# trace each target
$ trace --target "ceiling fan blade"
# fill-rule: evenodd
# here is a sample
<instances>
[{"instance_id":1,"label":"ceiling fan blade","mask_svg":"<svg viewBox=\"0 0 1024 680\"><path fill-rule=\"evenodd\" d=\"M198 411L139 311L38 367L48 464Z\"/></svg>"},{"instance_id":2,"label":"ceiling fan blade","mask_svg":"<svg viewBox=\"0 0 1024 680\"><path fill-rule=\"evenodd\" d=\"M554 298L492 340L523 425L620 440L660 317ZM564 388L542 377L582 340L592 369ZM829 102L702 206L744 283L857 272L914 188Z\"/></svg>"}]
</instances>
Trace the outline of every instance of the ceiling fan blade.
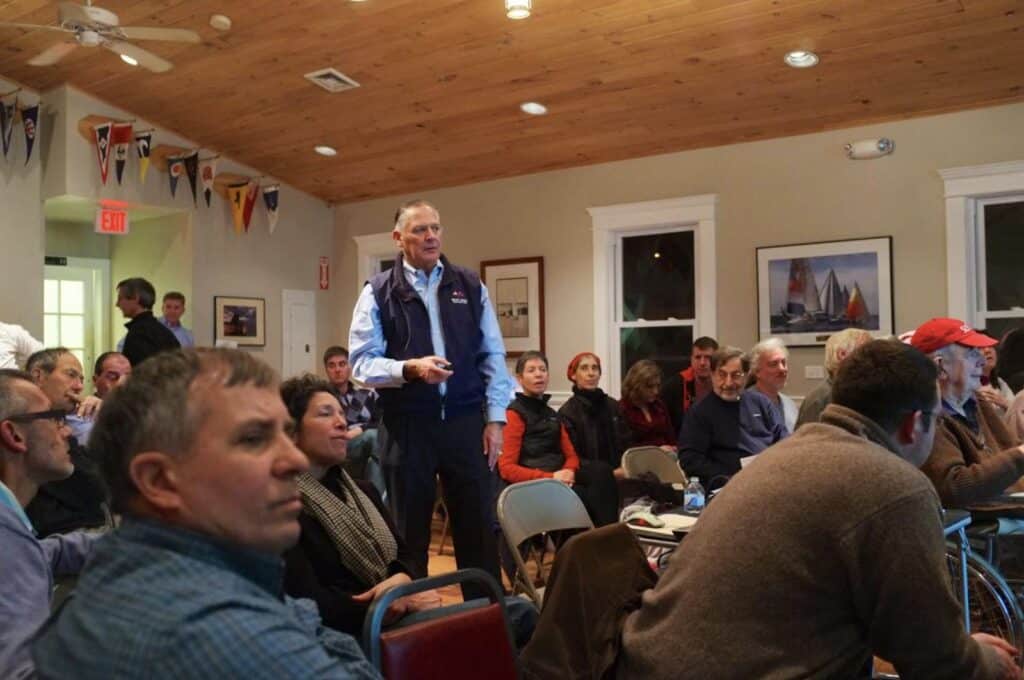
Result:
<instances>
[{"instance_id":1,"label":"ceiling fan blade","mask_svg":"<svg viewBox=\"0 0 1024 680\"><path fill-rule=\"evenodd\" d=\"M68 22L80 25L87 26L95 23L93 19L82 5L72 2L58 2L58 16L62 22Z\"/></svg>"},{"instance_id":2,"label":"ceiling fan blade","mask_svg":"<svg viewBox=\"0 0 1024 680\"><path fill-rule=\"evenodd\" d=\"M22 23L4 22L0 21L0 27L18 28L32 30L46 30L64 32L73 33L73 30L64 28L60 26L29 24Z\"/></svg>"},{"instance_id":3,"label":"ceiling fan blade","mask_svg":"<svg viewBox=\"0 0 1024 680\"><path fill-rule=\"evenodd\" d=\"M132 40L151 40L172 41L194 43L200 43L200 36L194 31L186 29L165 28L153 27L142 27L124 26L119 29L122 35L126 38Z\"/></svg>"},{"instance_id":4,"label":"ceiling fan blade","mask_svg":"<svg viewBox=\"0 0 1024 680\"><path fill-rule=\"evenodd\" d=\"M103 47L118 54L125 55L138 61L139 65L151 71L158 73L162 73L173 69L173 64L154 54L130 43L116 40L108 40L103 43Z\"/></svg>"},{"instance_id":5,"label":"ceiling fan blade","mask_svg":"<svg viewBox=\"0 0 1024 680\"><path fill-rule=\"evenodd\" d=\"M33 66L46 66L53 65L76 48L77 44L73 42L66 42L53 45L31 59L27 63Z\"/></svg>"}]
</instances>

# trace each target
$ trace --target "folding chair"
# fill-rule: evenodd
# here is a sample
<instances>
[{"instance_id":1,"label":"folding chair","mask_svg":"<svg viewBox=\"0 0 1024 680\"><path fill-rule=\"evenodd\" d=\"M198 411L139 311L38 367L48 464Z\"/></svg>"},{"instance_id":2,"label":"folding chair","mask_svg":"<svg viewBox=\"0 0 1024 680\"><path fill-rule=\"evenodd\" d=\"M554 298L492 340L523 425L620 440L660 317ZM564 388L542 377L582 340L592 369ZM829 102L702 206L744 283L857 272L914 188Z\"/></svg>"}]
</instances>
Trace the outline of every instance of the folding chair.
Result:
<instances>
[{"instance_id":1,"label":"folding chair","mask_svg":"<svg viewBox=\"0 0 1024 680\"><path fill-rule=\"evenodd\" d=\"M363 643L367 657L385 678L428 680L475 680L482 677L497 680L516 680L518 670L502 592L493 578L480 569L466 569L434 577L417 580L391 589L374 602L369 610L364 624ZM466 603L413 614L395 627L382 632L384 617L388 608L396 599L418 592L468 582L477 582L488 590L488 603Z\"/></svg>"},{"instance_id":2,"label":"folding chair","mask_svg":"<svg viewBox=\"0 0 1024 680\"><path fill-rule=\"evenodd\" d=\"M623 467L627 478L638 478L647 473L651 473L663 483L672 485L679 490L683 489L687 483L687 479L678 462L667 452L659 447L651 446L642 446L628 449L624 454L622 460Z\"/></svg>"},{"instance_id":3,"label":"folding chair","mask_svg":"<svg viewBox=\"0 0 1024 680\"><path fill-rule=\"evenodd\" d=\"M568 485L553 479L542 479L513 484L504 489L499 497L497 508L498 519L516 565L516 573L513 578L513 591L517 591L519 585L540 609L544 590L536 588L526 572L526 566L519 548L528 538L554 531L578 529L586 530L594 527L584 505Z\"/></svg>"}]
</instances>

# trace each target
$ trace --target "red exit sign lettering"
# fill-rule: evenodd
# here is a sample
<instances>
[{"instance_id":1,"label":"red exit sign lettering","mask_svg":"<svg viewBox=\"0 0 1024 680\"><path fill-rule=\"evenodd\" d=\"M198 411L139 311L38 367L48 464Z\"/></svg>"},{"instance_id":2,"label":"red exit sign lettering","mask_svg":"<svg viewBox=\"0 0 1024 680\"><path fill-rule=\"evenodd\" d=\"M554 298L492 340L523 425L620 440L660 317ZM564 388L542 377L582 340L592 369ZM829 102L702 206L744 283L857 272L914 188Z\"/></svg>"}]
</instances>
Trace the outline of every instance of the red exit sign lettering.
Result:
<instances>
[{"instance_id":1,"label":"red exit sign lettering","mask_svg":"<svg viewBox=\"0 0 1024 680\"><path fill-rule=\"evenodd\" d=\"M127 211L101 207L97 210L95 224L95 232L103 234L121 235L129 233L129 220Z\"/></svg>"}]
</instances>

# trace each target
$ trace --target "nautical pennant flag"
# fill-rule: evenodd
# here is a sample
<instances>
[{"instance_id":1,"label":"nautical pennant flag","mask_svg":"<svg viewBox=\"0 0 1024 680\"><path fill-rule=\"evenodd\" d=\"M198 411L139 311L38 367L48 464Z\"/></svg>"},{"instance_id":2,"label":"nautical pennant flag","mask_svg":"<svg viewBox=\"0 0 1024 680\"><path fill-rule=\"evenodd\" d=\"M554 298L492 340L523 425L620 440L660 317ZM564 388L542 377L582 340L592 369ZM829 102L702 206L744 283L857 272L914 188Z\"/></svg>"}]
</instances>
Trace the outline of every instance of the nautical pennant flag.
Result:
<instances>
[{"instance_id":1,"label":"nautical pennant flag","mask_svg":"<svg viewBox=\"0 0 1024 680\"><path fill-rule=\"evenodd\" d=\"M167 158L169 179L172 198L175 196L176 188L178 181L185 172L184 156L171 156Z\"/></svg>"},{"instance_id":2,"label":"nautical pennant flag","mask_svg":"<svg viewBox=\"0 0 1024 680\"><path fill-rule=\"evenodd\" d=\"M6 161L11 145L15 112L16 108L17 99L16 97L8 103L0 100L0 142L2 142L2 149Z\"/></svg>"},{"instance_id":3,"label":"nautical pennant flag","mask_svg":"<svg viewBox=\"0 0 1024 680\"><path fill-rule=\"evenodd\" d=\"M272 186L263 187L262 191L264 200L266 207L269 226L269 233L273 233L277 223L279 214L278 212L279 196L279 185L270 185Z\"/></svg>"},{"instance_id":4,"label":"nautical pennant flag","mask_svg":"<svg viewBox=\"0 0 1024 680\"><path fill-rule=\"evenodd\" d=\"M193 199L194 205L197 205L196 201L197 191L198 151L197 149L183 158L185 172L188 179Z\"/></svg>"},{"instance_id":5,"label":"nautical pennant flag","mask_svg":"<svg viewBox=\"0 0 1024 680\"><path fill-rule=\"evenodd\" d=\"M244 216L245 194L247 190L247 184L235 184L229 186L227 190L229 201L231 207L234 229L237 234L242 233L244 224Z\"/></svg>"},{"instance_id":6,"label":"nautical pennant flag","mask_svg":"<svg viewBox=\"0 0 1024 680\"><path fill-rule=\"evenodd\" d=\"M137 154L139 159L140 177L140 183L144 184L150 161L152 133L150 132L135 134L135 141Z\"/></svg>"},{"instance_id":7,"label":"nautical pennant flag","mask_svg":"<svg viewBox=\"0 0 1024 680\"><path fill-rule=\"evenodd\" d=\"M132 132L133 128L132 123L114 123L111 132L111 144L114 150L115 170L116 177L119 185L121 185L124 170L129 151L129 146L132 140Z\"/></svg>"},{"instance_id":8,"label":"nautical pennant flag","mask_svg":"<svg viewBox=\"0 0 1024 680\"><path fill-rule=\"evenodd\" d=\"M200 165L199 172L203 187L204 197L207 205L209 208L214 184L215 173L217 161L217 156L210 158L201 160Z\"/></svg>"},{"instance_id":9,"label":"nautical pennant flag","mask_svg":"<svg viewBox=\"0 0 1024 680\"><path fill-rule=\"evenodd\" d=\"M108 174L110 150L110 142L112 123L108 122L93 127L97 152L97 156L100 168L102 182L105 186Z\"/></svg>"},{"instance_id":10,"label":"nautical pennant flag","mask_svg":"<svg viewBox=\"0 0 1024 680\"><path fill-rule=\"evenodd\" d=\"M20 110L26 139L26 159L25 164L28 164L31 156L35 141L39 132L39 118L40 106L37 104Z\"/></svg>"},{"instance_id":11,"label":"nautical pennant flag","mask_svg":"<svg viewBox=\"0 0 1024 680\"><path fill-rule=\"evenodd\" d=\"M250 180L247 185L244 206L244 225L246 232L248 232L253 209L259 193L259 183L255 180Z\"/></svg>"}]
</instances>

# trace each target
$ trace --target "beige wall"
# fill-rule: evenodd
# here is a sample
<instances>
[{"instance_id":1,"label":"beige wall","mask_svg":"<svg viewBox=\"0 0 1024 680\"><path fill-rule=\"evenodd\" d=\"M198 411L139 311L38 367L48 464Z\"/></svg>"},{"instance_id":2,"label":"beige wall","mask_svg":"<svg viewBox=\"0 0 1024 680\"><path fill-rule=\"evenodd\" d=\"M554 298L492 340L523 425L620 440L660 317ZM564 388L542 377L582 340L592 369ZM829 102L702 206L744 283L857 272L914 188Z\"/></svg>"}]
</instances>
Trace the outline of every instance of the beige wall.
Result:
<instances>
[{"instance_id":1,"label":"beige wall","mask_svg":"<svg viewBox=\"0 0 1024 680\"><path fill-rule=\"evenodd\" d=\"M45 255L50 256L56 256L103 259L110 259L111 249L111 238L94 232L93 224L80 222L45 220Z\"/></svg>"},{"instance_id":2,"label":"beige wall","mask_svg":"<svg viewBox=\"0 0 1024 680\"><path fill-rule=\"evenodd\" d=\"M507 179L421 193L439 206L446 231L445 252L453 261L476 268L481 260L542 255L546 266L547 350L553 364L552 390L569 389L562 368L573 354L588 347L593 341L590 207L711 193L718 194L717 267L719 339L748 348L757 340L755 247L829 240L892 235L894 254L895 328L903 331L945 311L945 219L942 183L936 171L941 168L1024 159L1024 104L1007 106L822 133L664 155ZM358 290L354 236L387 231L397 204L411 196L398 197L337 206L335 221L338 288L333 299L340 312L338 332L344 334ZM841 148L848 141L883 136L896 140L894 155L873 161L849 161ZM793 353L789 393L802 396L818 382L803 379L804 366L821 363L821 350L796 348Z\"/></svg>"}]
</instances>

